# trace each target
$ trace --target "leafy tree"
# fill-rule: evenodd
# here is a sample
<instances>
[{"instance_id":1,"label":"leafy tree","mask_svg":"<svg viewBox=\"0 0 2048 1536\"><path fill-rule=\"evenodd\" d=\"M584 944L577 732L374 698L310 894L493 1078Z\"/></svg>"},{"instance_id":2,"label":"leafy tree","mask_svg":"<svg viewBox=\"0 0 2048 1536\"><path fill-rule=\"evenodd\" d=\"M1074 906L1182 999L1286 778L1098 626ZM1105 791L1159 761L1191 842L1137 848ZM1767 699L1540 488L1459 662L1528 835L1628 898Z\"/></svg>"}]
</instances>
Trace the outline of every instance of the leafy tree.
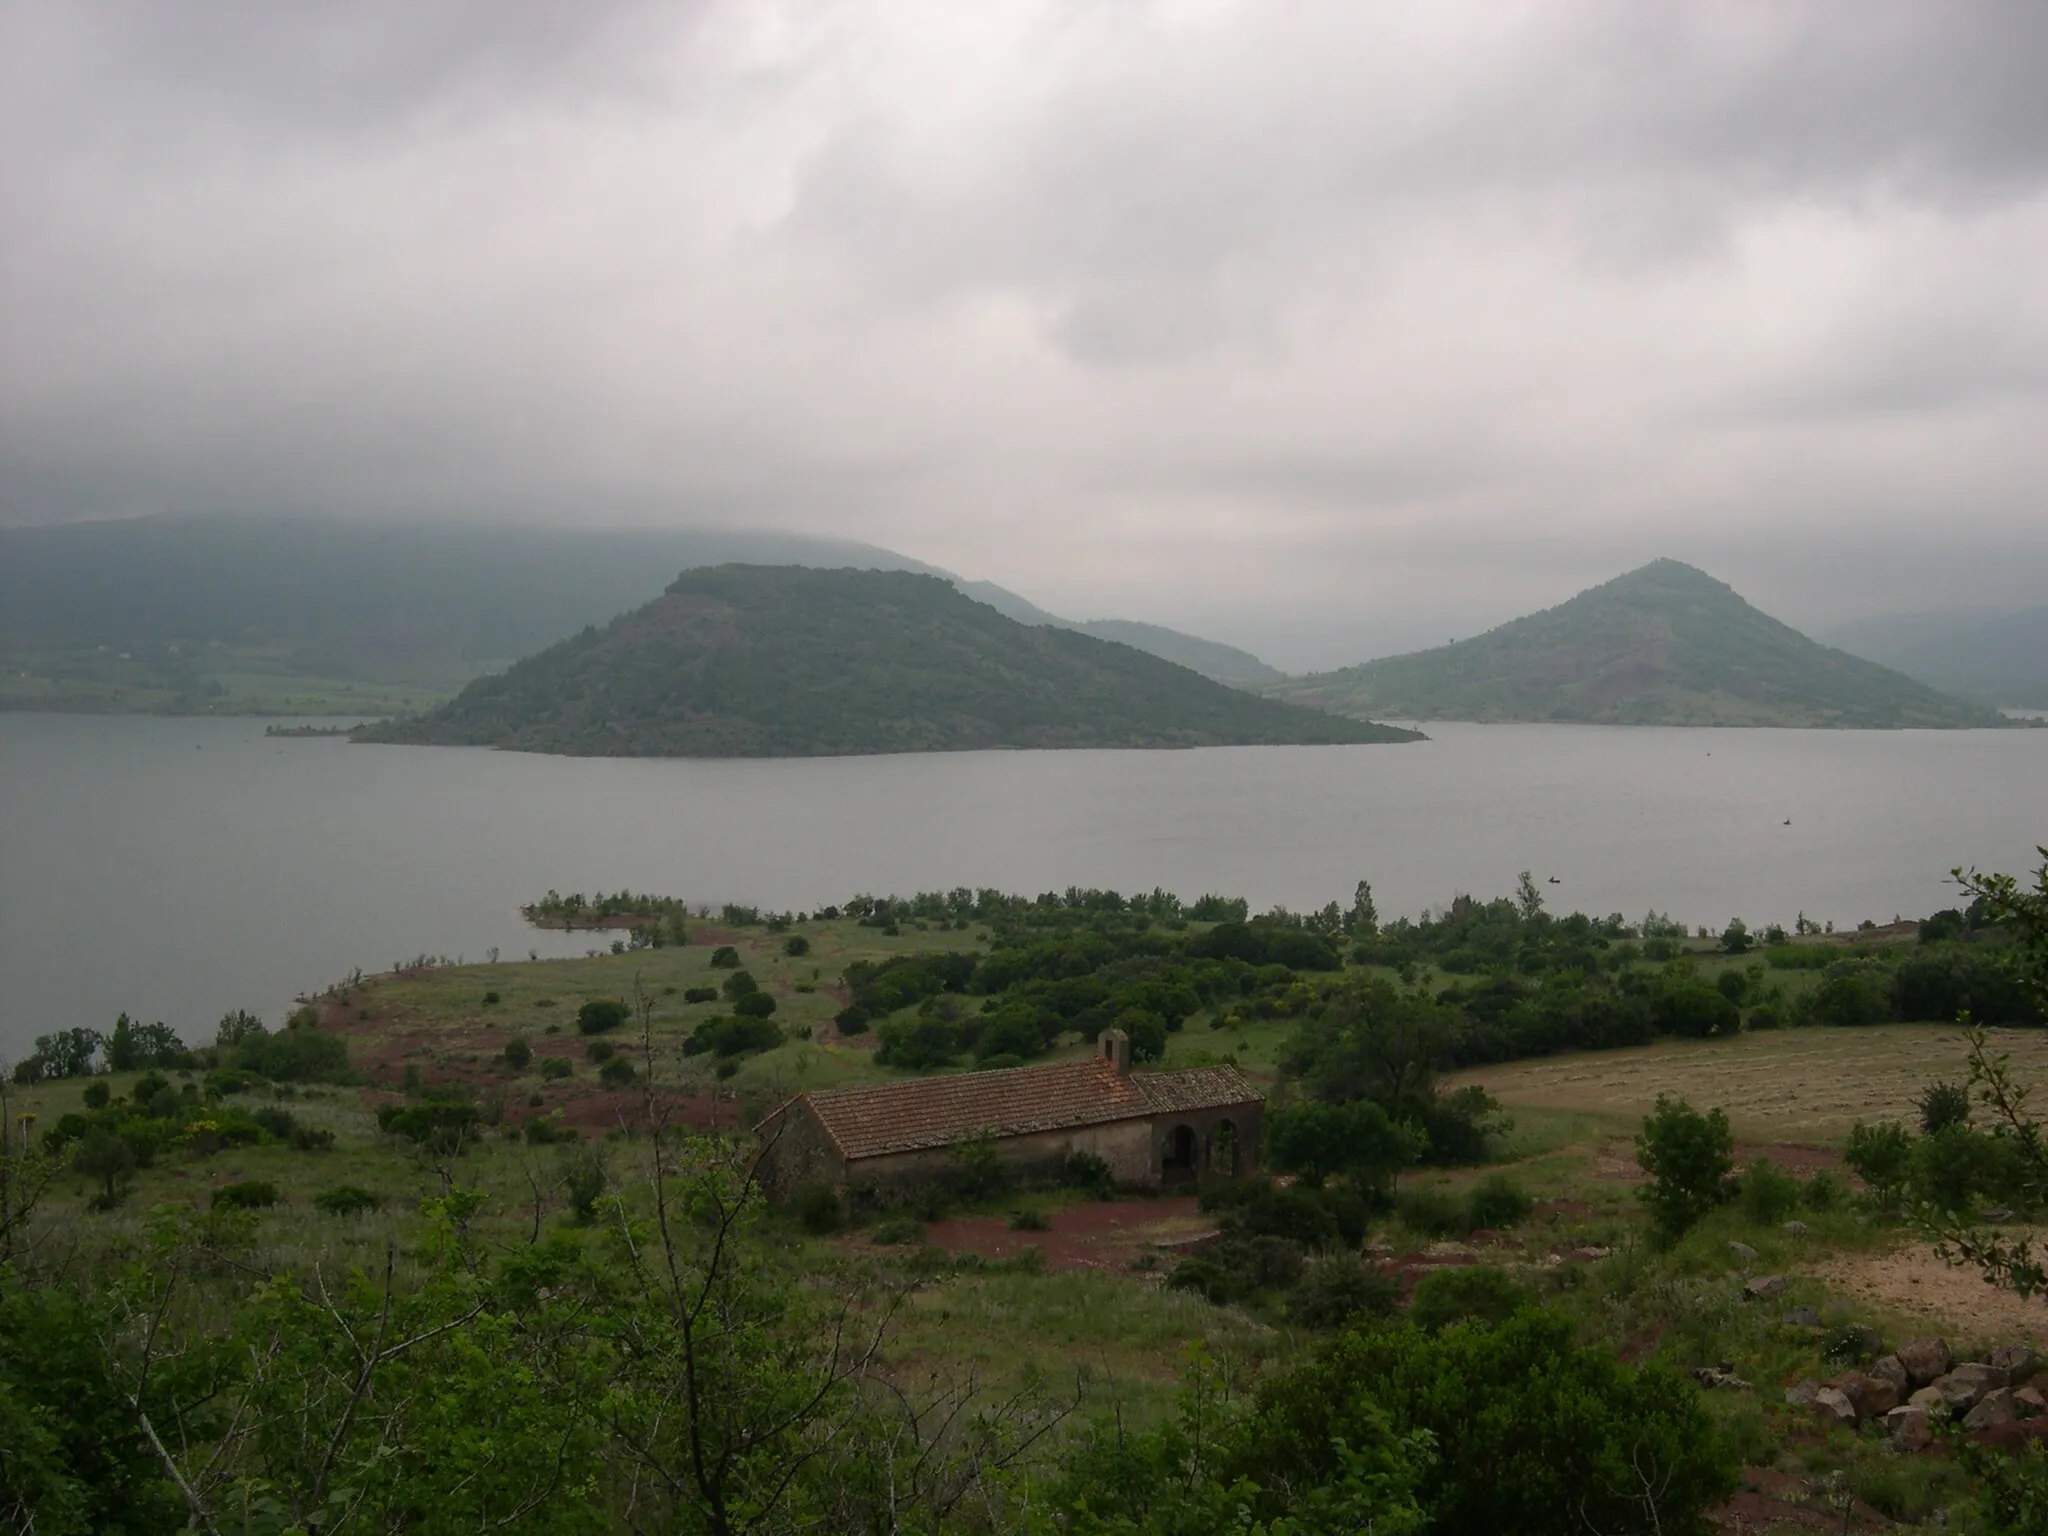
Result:
<instances>
[{"instance_id":1,"label":"leafy tree","mask_svg":"<svg viewBox=\"0 0 2048 1536\"><path fill-rule=\"evenodd\" d=\"M125 1190L125 1185L139 1163L136 1153L128 1141L110 1129L94 1126L73 1156L73 1166L77 1172L100 1183L101 1191L95 1202L98 1209L109 1210L118 1204Z\"/></svg>"},{"instance_id":2,"label":"leafy tree","mask_svg":"<svg viewBox=\"0 0 2048 1536\"><path fill-rule=\"evenodd\" d=\"M741 1018L766 1019L777 1011L778 1005L776 1000L770 993L756 990L743 995L733 1002L733 1012Z\"/></svg>"},{"instance_id":3,"label":"leafy tree","mask_svg":"<svg viewBox=\"0 0 2048 1536\"><path fill-rule=\"evenodd\" d=\"M1346 930L1354 937L1364 938L1373 936L1378 930L1378 916L1370 885L1366 880L1361 879L1356 886L1352 903L1345 920Z\"/></svg>"},{"instance_id":4,"label":"leafy tree","mask_svg":"<svg viewBox=\"0 0 2048 1536\"><path fill-rule=\"evenodd\" d=\"M1732 1195L1733 1138L1725 1113L1717 1108L1702 1116L1683 1099L1660 1094L1636 1141L1636 1160L1651 1181L1637 1192L1650 1210L1657 1239L1668 1246Z\"/></svg>"},{"instance_id":5,"label":"leafy tree","mask_svg":"<svg viewBox=\"0 0 2048 1536\"><path fill-rule=\"evenodd\" d=\"M1117 1015L1116 1026L1129 1036L1132 1062L1150 1062L1159 1060L1164 1054L1168 1033L1165 1019L1156 1012L1144 1009L1131 1009Z\"/></svg>"},{"instance_id":6,"label":"leafy tree","mask_svg":"<svg viewBox=\"0 0 2048 1536\"><path fill-rule=\"evenodd\" d=\"M1747 925L1739 918L1733 918L1720 936L1720 948L1726 954L1738 956L1748 953L1754 945Z\"/></svg>"},{"instance_id":7,"label":"leafy tree","mask_svg":"<svg viewBox=\"0 0 2048 1536\"><path fill-rule=\"evenodd\" d=\"M242 1010L237 1010L222 1017L216 1030L215 1043L224 1049L231 1050L250 1038L268 1033L266 1026L258 1015Z\"/></svg>"},{"instance_id":8,"label":"leafy tree","mask_svg":"<svg viewBox=\"0 0 2048 1536\"><path fill-rule=\"evenodd\" d=\"M1520 917L1524 923L1534 922L1543 912L1544 898L1540 887L1536 884L1530 871L1524 870L1518 875L1515 902Z\"/></svg>"},{"instance_id":9,"label":"leafy tree","mask_svg":"<svg viewBox=\"0 0 2048 1536\"><path fill-rule=\"evenodd\" d=\"M1970 1115L1969 1089L1963 1084L1942 1080L1928 1085L1919 1097L1918 1104L1922 1134L1931 1135L1955 1125L1967 1125Z\"/></svg>"},{"instance_id":10,"label":"leafy tree","mask_svg":"<svg viewBox=\"0 0 2048 1536\"><path fill-rule=\"evenodd\" d=\"M1344 1174L1376 1188L1384 1185L1397 1170L1413 1162L1421 1148L1418 1134L1393 1122L1378 1104L1368 1101L1335 1104L1312 1101L1272 1111L1267 1117L1265 1139L1267 1155L1275 1169L1300 1174L1304 1183L1317 1188L1331 1175Z\"/></svg>"}]
</instances>

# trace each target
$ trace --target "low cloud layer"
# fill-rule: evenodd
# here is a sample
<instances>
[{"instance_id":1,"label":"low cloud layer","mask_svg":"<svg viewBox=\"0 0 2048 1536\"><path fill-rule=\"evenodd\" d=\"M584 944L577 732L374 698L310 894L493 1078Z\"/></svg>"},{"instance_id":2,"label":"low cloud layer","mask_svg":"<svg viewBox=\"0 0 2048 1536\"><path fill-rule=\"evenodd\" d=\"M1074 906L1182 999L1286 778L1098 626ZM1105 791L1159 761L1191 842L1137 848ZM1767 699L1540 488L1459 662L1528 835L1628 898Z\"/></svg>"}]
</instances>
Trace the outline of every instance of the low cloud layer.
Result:
<instances>
[{"instance_id":1,"label":"low cloud layer","mask_svg":"<svg viewBox=\"0 0 2048 1536\"><path fill-rule=\"evenodd\" d=\"M1810 628L1870 613L2038 603L2048 571L2048 6L2011 3L1240 5L584 5L373 1L343 6L11 0L0 35L0 520L15 523L200 510L590 525L749 524L858 537L1015 588L1055 611L1180 623L1302 667L1467 633L1664 553L1692 560Z\"/></svg>"}]
</instances>

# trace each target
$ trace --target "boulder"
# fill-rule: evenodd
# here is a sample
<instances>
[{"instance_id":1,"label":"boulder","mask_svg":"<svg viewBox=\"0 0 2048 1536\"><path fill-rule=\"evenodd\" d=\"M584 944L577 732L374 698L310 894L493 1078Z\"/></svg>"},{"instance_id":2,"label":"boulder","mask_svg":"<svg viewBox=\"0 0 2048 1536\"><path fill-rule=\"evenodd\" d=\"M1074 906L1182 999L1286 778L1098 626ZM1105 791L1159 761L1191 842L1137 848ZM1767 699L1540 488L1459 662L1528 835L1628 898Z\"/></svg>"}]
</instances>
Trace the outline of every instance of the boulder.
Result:
<instances>
[{"instance_id":1,"label":"boulder","mask_svg":"<svg viewBox=\"0 0 2048 1536\"><path fill-rule=\"evenodd\" d=\"M1757 1250L1745 1243L1738 1241L1730 1241L1728 1245L1731 1252L1738 1262L1747 1264L1755 1261L1758 1256Z\"/></svg>"},{"instance_id":2,"label":"boulder","mask_svg":"<svg viewBox=\"0 0 2048 1536\"><path fill-rule=\"evenodd\" d=\"M2039 1387L2030 1385L2018 1388L2012 1393L2015 1418L2028 1419L2048 1416L2048 1395Z\"/></svg>"},{"instance_id":3,"label":"boulder","mask_svg":"<svg viewBox=\"0 0 2048 1536\"><path fill-rule=\"evenodd\" d=\"M1811 1379L1805 1379L1785 1390L1785 1400L1788 1406L1796 1408L1809 1408L1813 1406L1820 1388L1819 1383Z\"/></svg>"},{"instance_id":4,"label":"boulder","mask_svg":"<svg viewBox=\"0 0 2048 1536\"><path fill-rule=\"evenodd\" d=\"M1899 1347L1895 1354L1908 1373L1909 1379L1914 1387L1924 1387L1946 1374L1951 1367L1952 1357L1946 1341L1937 1338L1915 1340Z\"/></svg>"},{"instance_id":5,"label":"boulder","mask_svg":"<svg viewBox=\"0 0 2048 1536\"><path fill-rule=\"evenodd\" d=\"M1904 1452L1920 1452L1932 1444L1933 1436L1926 1409L1908 1405L1894 1408L1884 1418L1890 1444L1894 1449Z\"/></svg>"},{"instance_id":6,"label":"boulder","mask_svg":"<svg viewBox=\"0 0 2048 1536\"><path fill-rule=\"evenodd\" d=\"M1806 1236L1808 1229L1806 1224L1802 1221L1794 1219L1783 1222L1782 1231L1787 1235L1796 1238Z\"/></svg>"},{"instance_id":7,"label":"boulder","mask_svg":"<svg viewBox=\"0 0 2048 1536\"><path fill-rule=\"evenodd\" d=\"M1894 1387L1898 1402L1904 1402L1912 1389L1910 1374L1895 1355L1887 1355L1880 1358L1871 1365L1866 1374L1875 1378L1882 1378Z\"/></svg>"},{"instance_id":8,"label":"boulder","mask_svg":"<svg viewBox=\"0 0 2048 1536\"><path fill-rule=\"evenodd\" d=\"M2030 1347L2024 1344L2015 1343L2002 1346L1991 1353L1988 1362L1992 1367L2006 1371L2011 1382L2016 1385L2026 1381L2038 1369L2039 1363Z\"/></svg>"},{"instance_id":9,"label":"boulder","mask_svg":"<svg viewBox=\"0 0 2048 1536\"><path fill-rule=\"evenodd\" d=\"M1964 1363L1931 1385L1939 1391L1943 1403L1951 1413L1960 1416L1972 1409L1990 1392L2007 1388L2009 1384L2006 1374L1982 1363Z\"/></svg>"},{"instance_id":10,"label":"boulder","mask_svg":"<svg viewBox=\"0 0 2048 1536\"><path fill-rule=\"evenodd\" d=\"M1900 1384L1887 1377L1867 1372L1860 1380L1861 1392L1855 1400L1859 1411L1859 1419L1866 1420L1886 1416L1903 1402L1904 1393Z\"/></svg>"},{"instance_id":11,"label":"boulder","mask_svg":"<svg viewBox=\"0 0 2048 1536\"><path fill-rule=\"evenodd\" d=\"M1832 1387L1822 1387L1816 1392L1813 1404L1813 1412L1824 1423L1841 1425L1853 1428L1857 1422L1857 1413L1854 1404L1844 1392Z\"/></svg>"},{"instance_id":12,"label":"boulder","mask_svg":"<svg viewBox=\"0 0 2048 1536\"><path fill-rule=\"evenodd\" d=\"M1789 1281L1783 1275L1770 1275L1752 1278L1745 1283L1744 1294L1747 1300L1769 1300L1781 1295L1789 1286Z\"/></svg>"},{"instance_id":13,"label":"boulder","mask_svg":"<svg viewBox=\"0 0 2048 1536\"><path fill-rule=\"evenodd\" d=\"M2016 1416L2013 1395L2010 1389L2001 1387L1989 1390L1963 1420L1965 1430L1976 1430L2013 1422Z\"/></svg>"},{"instance_id":14,"label":"boulder","mask_svg":"<svg viewBox=\"0 0 2048 1536\"><path fill-rule=\"evenodd\" d=\"M2010 1209L2001 1207L1987 1207L1977 1213L1980 1220L1990 1224L2000 1224L2011 1220L2013 1213Z\"/></svg>"},{"instance_id":15,"label":"boulder","mask_svg":"<svg viewBox=\"0 0 2048 1536\"><path fill-rule=\"evenodd\" d=\"M1784 1326L1799 1328L1818 1328L1821 1324L1821 1316L1817 1309L1810 1307L1796 1307L1786 1311L1781 1317L1781 1322Z\"/></svg>"},{"instance_id":16,"label":"boulder","mask_svg":"<svg viewBox=\"0 0 2048 1536\"><path fill-rule=\"evenodd\" d=\"M1941 1387L1930 1384L1911 1393L1907 1401L1907 1406L1926 1408L1938 1408L1946 1406Z\"/></svg>"},{"instance_id":17,"label":"boulder","mask_svg":"<svg viewBox=\"0 0 2048 1536\"><path fill-rule=\"evenodd\" d=\"M1692 1373L1695 1380L1704 1388L1746 1391L1754 1390L1753 1385L1734 1372L1730 1363L1724 1362L1720 1365L1695 1368Z\"/></svg>"}]
</instances>

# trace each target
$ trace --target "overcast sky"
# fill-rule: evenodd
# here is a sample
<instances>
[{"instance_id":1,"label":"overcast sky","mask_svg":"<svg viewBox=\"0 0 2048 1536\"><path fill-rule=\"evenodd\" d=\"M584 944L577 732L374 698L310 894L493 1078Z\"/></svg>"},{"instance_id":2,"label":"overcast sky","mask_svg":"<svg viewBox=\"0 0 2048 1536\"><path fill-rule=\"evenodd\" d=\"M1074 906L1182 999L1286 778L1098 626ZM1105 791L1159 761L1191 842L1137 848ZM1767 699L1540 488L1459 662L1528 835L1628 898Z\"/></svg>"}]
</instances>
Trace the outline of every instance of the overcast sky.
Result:
<instances>
[{"instance_id":1,"label":"overcast sky","mask_svg":"<svg viewBox=\"0 0 2048 1536\"><path fill-rule=\"evenodd\" d=\"M1696 562L1809 629L1872 613L2043 602L2048 557L2048 3L1892 3L1447 3L706 4L0 0L0 519L10 524L204 510L590 525L738 523L857 537L1017 590L1057 612L1174 622L1303 667L1468 633L1665 553Z\"/></svg>"}]
</instances>

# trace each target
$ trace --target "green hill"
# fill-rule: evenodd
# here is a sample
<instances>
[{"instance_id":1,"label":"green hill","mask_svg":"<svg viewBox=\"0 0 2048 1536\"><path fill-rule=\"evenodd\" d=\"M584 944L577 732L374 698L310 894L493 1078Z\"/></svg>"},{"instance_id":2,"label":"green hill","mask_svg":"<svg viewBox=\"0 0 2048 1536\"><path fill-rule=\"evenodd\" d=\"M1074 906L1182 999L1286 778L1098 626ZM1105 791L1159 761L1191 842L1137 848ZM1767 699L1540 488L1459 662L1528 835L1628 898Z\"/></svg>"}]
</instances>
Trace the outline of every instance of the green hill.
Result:
<instances>
[{"instance_id":1,"label":"green hill","mask_svg":"<svg viewBox=\"0 0 2048 1536\"><path fill-rule=\"evenodd\" d=\"M961 594L943 579L911 573L730 565L684 572L658 600L465 687L453 701L426 716L367 729L362 740L498 746L579 755L730 756L838 755L1015 747L1131 747L1378 742L1416 739L1414 733L1254 697L1142 652L1063 629L1022 625Z\"/></svg>"},{"instance_id":2,"label":"green hill","mask_svg":"<svg viewBox=\"0 0 2048 1536\"><path fill-rule=\"evenodd\" d=\"M1935 687L2004 707L2048 709L2048 604L2016 613L1988 617L1974 614L1912 615L1862 621L1838 630L1829 637L1846 650L1899 671Z\"/></svg>"},{"instance_id":3,"label":"green hill","mask_svg":"<svg viewBox=\"0 0 2048 1536\"><path fill-rule=\"evenodd\" d=\"M1995 726L2001 718L1988 708L1947 695L1872 662L1821 645L1749 605L1729 587L1691 566L1667 559L1654 562L1549 609L1455 644L1289 681L1261 690L1273 696L1358 717L1647 724L1887 728Z\"/></svg>"},{"instance_id":4,"label":"green hill","mask_svg":"<svg viewBox=\"0 0 2048 1536\"><path fill-rule=\"evenodd\" d=\"M1131 646L1221 682L1247 687L1280 680L1285 674L1242 649L1155 624L1127 620L1103 619L1078 622L1056 616L992 582L959 580L954 583L963 592L1022 624L1055 626Z\"/></svg>"}]
</instances>

